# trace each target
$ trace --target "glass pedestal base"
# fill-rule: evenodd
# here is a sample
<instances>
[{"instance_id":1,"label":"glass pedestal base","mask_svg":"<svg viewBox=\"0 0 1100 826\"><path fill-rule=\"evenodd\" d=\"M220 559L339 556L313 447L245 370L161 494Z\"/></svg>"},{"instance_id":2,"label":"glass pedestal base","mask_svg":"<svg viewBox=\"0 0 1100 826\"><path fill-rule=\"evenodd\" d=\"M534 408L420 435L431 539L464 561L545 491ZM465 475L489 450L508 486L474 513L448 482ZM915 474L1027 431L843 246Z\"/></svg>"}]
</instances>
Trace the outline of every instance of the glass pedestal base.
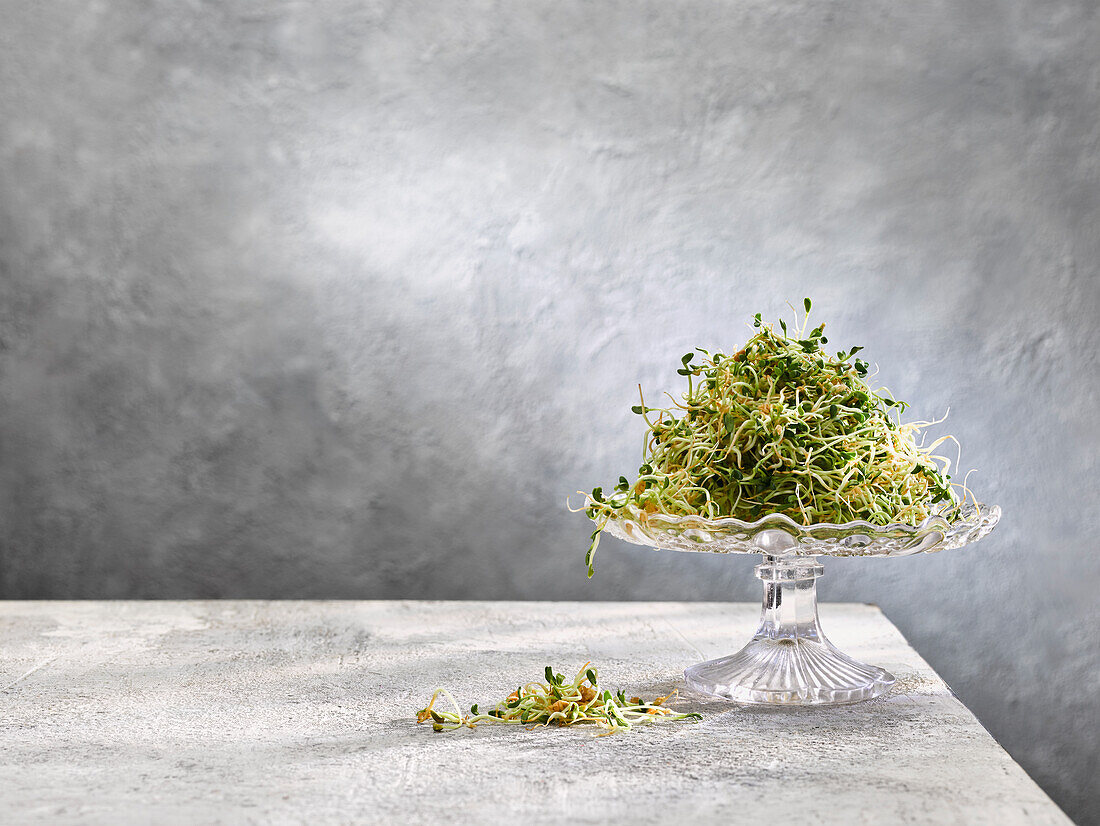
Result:
<instances>
[{"instance_id":1,"label":"glass pedestal base","mask_svg":"<svg viewBox=\"0 0 1100 826\"><path fill-rule=\"evenodd\" d=\"M894 676L880 668L861 663L845 655L828 643L822 644L804 640L774 640L755 638L738 653L695 665L685 670L685 679L690 692L705 698L757 704L822 705L849 703L876 697L888 691L895 682Z\"/></svg>"},{"instance_id":2,"label":"glass pedestal base","mask_svg":"<svg viewBox=\"0 0 1100 826\"><path fill-rule=\"evenodd\" d=\"M896 679L883 669L859 662L839 651L823 634L818 621L816 595L816 580L824 570L813 557L787 559L765 556L764 563L756 567L755 573L765 583L761 622L752 640L737 653L695 665L684 671L688 690L703 699L755 704L802 705L829 705L855 702L879 696L891 688Z\"/></svg>"}]
</instances>

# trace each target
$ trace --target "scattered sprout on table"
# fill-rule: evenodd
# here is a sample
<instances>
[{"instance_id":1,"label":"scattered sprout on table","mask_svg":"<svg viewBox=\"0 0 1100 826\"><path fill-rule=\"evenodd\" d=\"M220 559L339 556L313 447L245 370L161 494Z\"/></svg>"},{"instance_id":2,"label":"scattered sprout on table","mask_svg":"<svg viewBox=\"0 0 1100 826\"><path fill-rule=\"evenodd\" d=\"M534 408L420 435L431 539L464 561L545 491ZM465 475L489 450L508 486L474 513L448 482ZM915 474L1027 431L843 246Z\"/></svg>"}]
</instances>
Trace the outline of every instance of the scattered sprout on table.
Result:
<instances>
[{"instance_id":1,"label":"scattered sprout on table","mask_svg":"<svg viewBox=\"0 0 1100 826\"><path fill-rule=\"evenodd\" d=\"M641 468L635 482L621 476L611 494L598 487L587 494L581 508L596 524L586 558L589 578L594 574L593 556L608 520L622 517L644 524L651 514L734 517L750 523L770 514L784 514L800 524L843 523L861 519L880 526L895 522L917 525L940 507L955 516L969 491L964 484L950 482L951 459L934 454L934 449L954 436L942 437L926 447L917 438L923 428L944 420L901 423L901 414L909 407L884 388L874 390L867 384L869 364L856 356L861 346L828 354L824 324L809 329L810 299L806 297L800 325L791 329L780 319L778 329L754 316L755 335L733 356L701 349L683 355L678 373L687 379L688 391L668 408L649 407L644 398L631 410L644 418L647 427Z\"/></svg>"},{"instance_id":2,"label":"scattered sprout on table","mask_svg":"<svg viewBox=\"0 0 1100 826\"><path fill-rule=\"evenodd\" d=\"M474 728L481 724L513 724L535 726L592 724L604 730L601 736L657 720L699 720L701 715L676 713L663 704L673 696L657 697L653 702L645 702L639 697L626 697L622 691L614 693L598 685L598 671L590 662L583 665L571 682L547 665L545 671L545 682L534 681L518 688L503 701L482 713L475 703L465 715L453 696L444 688L436 689L428 705L417 713L417 723L431 721L434 731L452 731L463 727ZM454 710L441 710L434 707L441 697L449 702Z\"/></svg>"}]
</instances>

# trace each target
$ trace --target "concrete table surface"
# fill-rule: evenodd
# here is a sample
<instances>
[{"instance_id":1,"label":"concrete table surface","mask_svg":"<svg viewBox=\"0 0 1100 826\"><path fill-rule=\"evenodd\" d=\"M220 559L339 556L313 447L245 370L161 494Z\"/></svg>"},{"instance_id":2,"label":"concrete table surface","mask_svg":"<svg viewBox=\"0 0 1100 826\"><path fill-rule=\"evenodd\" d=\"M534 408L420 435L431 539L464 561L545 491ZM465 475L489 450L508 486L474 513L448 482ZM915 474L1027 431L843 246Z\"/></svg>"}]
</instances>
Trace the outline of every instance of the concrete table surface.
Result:
<instances>
[{"instance_id":1,"label":"concrete table surface","mask_svg":"<svg viewBox=\"0 0 1100 826\"><path fill-rule=\"evenodd\" d=\"M968 824L1067 823L1065 816L994 740L876 607L833 603L821 607L825 630L843 651L892 671L899 679L889 696L860 704L813 710L704 705L702 723L659 723L605 738L586 728L529 730L513 725L437 734L412 719L436 686L445 685L465 704L495 702L519 684L540 677L546 664L571 673L589 659L601 669L601 683L647 697L678 685L685 665L737 650L755 628L759 608L748 604L678 603L293 602L214 601L210 602L0 602L0 819L2 823L571 823L728 823L732 822Z\"/></svg>"}]
</instances>

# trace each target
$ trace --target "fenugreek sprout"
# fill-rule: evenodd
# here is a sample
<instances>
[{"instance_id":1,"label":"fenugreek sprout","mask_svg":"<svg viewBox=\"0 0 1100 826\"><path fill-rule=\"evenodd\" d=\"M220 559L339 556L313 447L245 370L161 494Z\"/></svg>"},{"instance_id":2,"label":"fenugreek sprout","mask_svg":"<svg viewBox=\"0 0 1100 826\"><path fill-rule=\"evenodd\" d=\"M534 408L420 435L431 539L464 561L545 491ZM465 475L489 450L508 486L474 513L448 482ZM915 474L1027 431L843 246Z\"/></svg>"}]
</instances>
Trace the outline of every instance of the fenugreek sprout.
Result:
<instances>
[{"instance_id":1,"label":"fenugreek sprout","mask_svg":"<svg viewBox=\"0 0 1100 826\"><path fill-rule=\"evenodd\" d=\"M427 707L418 711L416 719L418 723L431 721L434 731L451 731L465 727L473 729L482 724L512 724L534 726L592 724L604 730L601 736L657 720L697 720L702 718L697 713L683 714L674 712L663 705L673 694L646 703L639 697L627 698L622 691L614 693L598 685L598 672L590 662L582 666L571 682L548 666L545 670L545 682L534 681L519 687L505 699L482 714L475 703L468 714L464 714L453 696L444 688L436 689ZM440 710L435 707L440 698L445 698L454 710Z\"/></svg>"},{"instance_id":2,"label":"fenugreek sprout","mask_svg":"<svg viewBox=\"0 0 1100 826\"><path fill-rule=\"evenodd\" d=\"M951 460L934 454L935 447L955 437L945 436L926 447L916 439L923 427L940 422L901 422L900 416L909 406L883 388L874 391L867 383L869 363L854 357L863 347L828 354L823 324L809 329L810 300L806 298L800 326L789 331L784 320L777 330L754 315L754 336L733 356L701 349L683 355L678 373L687 378L688 391L668 408L651 407L642 399L632 410L643 417L647 427L641 468L634 482L621 475L613 492L605 494L600 486L591 491L580 508L597 524L586 557L589 578L594 574L593 556L609 519L623 517L644 523L651 514L733 517L752 522L770 514L784 514L800 524L839 523L862 520L881 526L893 522L917 525L939 507L955 515L968 492L964 484L950 482Z\"/></svg>"}]
</instances>

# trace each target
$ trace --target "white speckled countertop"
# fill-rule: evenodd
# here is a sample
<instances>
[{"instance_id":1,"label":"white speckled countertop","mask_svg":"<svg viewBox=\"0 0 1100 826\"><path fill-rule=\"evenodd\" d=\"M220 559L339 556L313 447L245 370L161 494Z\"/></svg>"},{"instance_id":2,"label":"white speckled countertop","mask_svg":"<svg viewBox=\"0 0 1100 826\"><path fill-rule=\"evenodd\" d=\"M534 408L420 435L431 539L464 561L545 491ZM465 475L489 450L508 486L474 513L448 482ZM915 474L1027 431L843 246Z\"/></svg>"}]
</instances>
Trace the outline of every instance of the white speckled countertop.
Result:
<instances>
[{"instance_id":1,"label":"white speckled countertop","mask_svg":"<svg viewBox=\"0 0 1100 826\"><path fill-rule=\"evenodd\" d=\"M1062 824L1067 818L990 736L875 606L826 603L821 612L828 633L843 651L893 671L899 682L885 699L813 711L704 705L702 723L665 723L598 739L590 729L481 728L437 735L412 717L441 683L464 703L496 701L520 683L540 676L546 663L569 672L591 659L600 667L603 684L643 695L667 693L687 664L737 650L755 628L756 605L703 603L223 602L0 602L0 822L6 823L498 823L724 823L781 818L790 823Z\"/></svg>"}]
</instances>

